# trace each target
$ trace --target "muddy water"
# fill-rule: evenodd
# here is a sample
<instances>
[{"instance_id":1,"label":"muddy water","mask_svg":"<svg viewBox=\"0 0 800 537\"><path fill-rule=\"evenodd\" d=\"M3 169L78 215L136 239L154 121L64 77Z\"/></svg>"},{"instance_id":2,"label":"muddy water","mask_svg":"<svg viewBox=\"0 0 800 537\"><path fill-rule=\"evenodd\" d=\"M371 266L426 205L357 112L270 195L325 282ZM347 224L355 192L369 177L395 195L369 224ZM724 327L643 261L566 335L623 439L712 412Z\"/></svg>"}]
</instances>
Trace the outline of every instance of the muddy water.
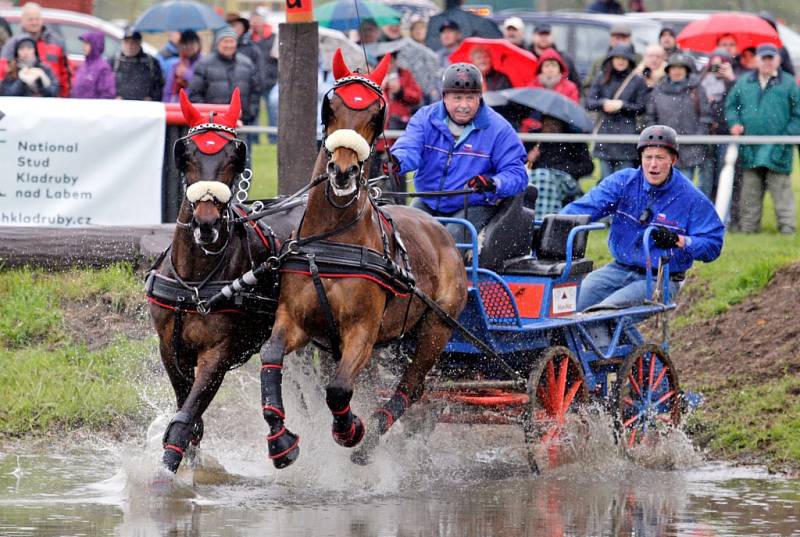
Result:
<instances>
[{"instance_id":1,"label":"muddy water","mask_svg":"<svg viewBox=\"0 0 800 537\"><path fill-rule=\"evenodd\" d=\"M603 419L594 425L589 442L578 445L570 462L536 477L528 473L522 434L514 428L440 425L425 439L397 428L390 433L367 468L351 465L348 451L332 444L322 390L310 375L288 372L293 385L287 401L290 426L302 435L302 455L296 464L278 473L265 458L264 425L258 411L258 394L254 371L233 372L206 419L206 437L194 468L183 469L169 486L153 487L161 434L169 418L169 392L163 385L142 392L157 416L147 432L134 432L124 441L76 435L43 444L8 444L0 446L0 536L248 536L253 535L366 536L647 536L800 535L800 480L770 475L757 468L735 468L703 460L680 434L632 459L619 454ZM369 408L364 400L353 408Z\"/></svg>"}]
</instances>

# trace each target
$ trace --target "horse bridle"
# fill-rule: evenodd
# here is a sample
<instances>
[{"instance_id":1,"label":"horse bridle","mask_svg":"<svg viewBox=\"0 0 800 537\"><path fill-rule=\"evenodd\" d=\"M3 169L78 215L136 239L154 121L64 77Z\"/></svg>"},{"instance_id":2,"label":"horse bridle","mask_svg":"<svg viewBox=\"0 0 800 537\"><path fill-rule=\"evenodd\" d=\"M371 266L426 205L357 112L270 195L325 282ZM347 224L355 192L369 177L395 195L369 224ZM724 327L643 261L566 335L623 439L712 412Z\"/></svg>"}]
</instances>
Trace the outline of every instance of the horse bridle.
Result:
<instances>
[{"instance_id":1,"label":"horse bridle","mask_svg":"<svg viewBox=\"0 0 800 537\"><path fill-rule=\"evenodd\" d=\"M321 115L323 130L322 146L326 151L329 161L333 153L326 146L328 124L333 114L331 103L331 96L336 90L351 84L360 84L365 86L376 94L381 104L380 113L373 119L373 139L370 145L369 154L364 160L359 158L358 167L358 182L355 194L345 204L339 204L335 202L331 193L332 185L329 177L325 189L326 200L337 209L347 209L359 199L362 187L367 186L363 168L365 161L374 154L374 147L379 137L383 135L387 106L380 84L366 77L356 73L336 80L332 88L327 91L323 98ZM353 110L341 96L339 97L347 108Z\"/></svg>"},{"instance_id":2,"label":"horse bridle","mask_svg":"<svg viewBox=\"0 0 800 537\"><path fill-rule=\"evenodd\" d=\"M228 142L235 142L237 153L240 147L244 147L244 153L241 157L241 165L237 167L235 172L239 179L231 190L231 195L225 202L210 192L211 200L220 211L227 228L226 242L217 250L208 250L203 245L198 245L206 255L215 256L224 253L230 241L233 223L235 219L231 206L233 200L243 202L246 198L252 176L252 171L245 167L247 152L247 147L245 141L237 137L236 129L220 124L210 122L197 125L189 129L186 135L176 140L173 146L173 159L181 175L183 196L187 197L188 184L185 172L185 166L179 164L178 149L178 143L186 146L192 137L208 132L214 132ZM176 219L176 226L183 229L191 229L194 216L196 202L189 200L190 211L192 216L189 222L182 222ZM239 195L244 194L244 199Z\"/></svg>"}]
</instances>

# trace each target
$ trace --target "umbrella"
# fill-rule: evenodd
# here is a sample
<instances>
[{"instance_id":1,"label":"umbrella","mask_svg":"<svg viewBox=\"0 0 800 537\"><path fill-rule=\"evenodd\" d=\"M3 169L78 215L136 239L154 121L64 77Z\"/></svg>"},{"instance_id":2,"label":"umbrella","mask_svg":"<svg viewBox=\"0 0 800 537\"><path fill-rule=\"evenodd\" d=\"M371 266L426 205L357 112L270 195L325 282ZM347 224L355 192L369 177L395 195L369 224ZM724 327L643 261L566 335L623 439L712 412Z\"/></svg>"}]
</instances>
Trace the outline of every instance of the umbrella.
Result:
<instances>
[{"instance_id":1,"label":"umbrella","mask_svg":"<svg viewBox=\"0 0 800 537\"><path fill-rule=\"evenodd\" d=\"M556 118L566 123L572 131L581 132L591 132L593 128L593 123L585 110L577 103L555 91L542 88L517 88L484 93L483 97L487 105L494 107L513 103L536 110L543 114Z\"/></svg>"},{"instance_id":2,"label":"umbrella","mask_svg":"<svg viewBox=\"0 0 800 537\"><path fill-rule=\"evenodd\" d=\"M323 27L319 27L319 60L323 69L330 71L332 64L332 59L337 49L341 49L344 58L347 65L351 70L357 68L365 68L366 64L363 50L343 33L339 31Z\"/></svg>"},{"instance_id":3,"label":"umbrella","mask_svg":"<svg viewBox=\"0 0 800 537\"><path fill-rule=\"evenodd\" d=\"M366 48L368 53L377 58L383 55L396 52L396 59L398 67L409 70L426 95L438 92L441 81L441 68L438 57L435 52L409 38L403 38L393 41L367 44Z\"/></svg>"},{"instance_id":4,"label":"umbrella","mask_svg":"<svg viewBox=\"0 0 800 537\"><path fill-rule=\"evenodd\" d=\"M428 18L439 12L442 9L430 0L374 0L390 6L399 11L405 16L412 14L428 17Z\"/></svg>"},{"instance_id":5,"label":"umbrella","mask_svg":"<svg viewBox=\"0 0 800 537\"><path fill-rule=\"evenodd\" d=\"M511 82L513 87L527 86L534 77L538 63L536 57L531 53L503 39L468 38L463 41L449 57L451 63L464 62L471 63L470 54L475 48L482 48L487 50L491 56L493 68L507 76Z\"/></svg>"},{"instance_id":6,"label":"umbrella","mask_svg":"<svg viewBox=\"0 0 800 537\"><path fill-rule=\"evenodd\" d=\"M730 34L736 38L738 50L741 51L750 47L756 47L763 43L771 43L781 48L782 44L777 32L770 24L758 16L746 13L732 12L715 13L704 19L696 20L685 26L676 39L679 47L700 52L711 53L717 46L717 42L722 36Z\"/></svg>"},{"instance_id":7,"label":"umbrella","mask_svg":"<svg viewBox=\"0 0 800 537\"><path fill-rule=\"evenodd\" d=\"M387 5L367 0L336 0L336 1L324 4L314 10L314 16L320 25L342 31L359 28L361 22L369 20L380 26L400 23L401 13Z\"/></svg>"},{"instance_id":8,"label":"umbrella","mask_svg":"<svg viewBox=\"0 0 800 537\"><path fill-rule=\"evenodd\" d=\"M425 44L433 50L438 50L442 48L439 36L439 29L444 21L449 20L456 22L460 28L462 36L466 38L471 37L498 38L503 38L502 34L497 26L491 19L485 18L463 10L460 8L451 8L431 17L428 27Z\"/></svg>"},{"instance_id":9,"label":"umbrella","mask_svg":"<svg viewBox=\"0 0 800 537\"><path fill-rule=\"evenodd\" d=\"M193 30L197 31L208 29L216 30L228 24L207 5L198 2L186 0L173 0L157 4L149 8L139 16L134 24L134 28L142 32L160 32Z\"/></svg>"}]
</instances>

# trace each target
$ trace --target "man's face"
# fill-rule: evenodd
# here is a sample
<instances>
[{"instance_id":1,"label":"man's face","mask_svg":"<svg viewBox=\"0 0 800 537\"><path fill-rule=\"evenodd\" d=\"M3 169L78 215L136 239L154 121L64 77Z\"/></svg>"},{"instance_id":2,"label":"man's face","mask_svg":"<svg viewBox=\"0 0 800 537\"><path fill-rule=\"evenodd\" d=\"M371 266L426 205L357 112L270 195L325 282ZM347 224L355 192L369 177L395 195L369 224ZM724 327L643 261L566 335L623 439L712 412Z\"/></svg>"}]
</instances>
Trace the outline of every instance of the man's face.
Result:
<instances>
[{"instance_id":1,"label":"man's face","mask_svg":"<svg viewBox=\"0 0 800 537\"><path fill-rule=\"evenodd\" d=\"M668 74L669 78L674 82L679 82L685 80L687 77L687 69L682 66L674 66L669 69Z\"/></svg>"},{"instance_id":2,"label":"man's face","mask_svg":"<svg viewBox=\"0 0 800 537\"><path fill-rule=\"evenodd\" d=\"M671 49L675 47L676 43L675 36L669 32L664 32L661 36L659 40L659 44L665 49Z\"/></svg>"},{"instance_id":3,"label":"man's face","mask_svg":"<svg viewBox=\"0 0 800 537\"><path fill-rule=\"evenodd\" d=\"M617 45L622 44L631 44L631 37L627 35L621 34L612 34L610 37L610 47L612 48Z\"/></svg>"},{"instance_id":4,"label":"man's face","mask_svg":"<svg viewBox=\"0 0 800 537\"><path fill-rule=\"evenodd\" d=\"M646 147L641 154L642 167L645 179L650 185L657 186L662 184L668 179L671 168L677 160L677 156L667 149L663 147Z\"/></svg>"},{"instance_id":5,"label":"man's face","mask_svg":"<svg viewBox=\"0 0 800 537\"><path fill-rule=\"evenodd\" d=\"M232 26L238 36L242 36L246 31L246 27L245 26L242 22L237 20L232 23Z\"/></svg>"},{"instance_id":6,"label":"man's face","mask_svg":"<svg viewBox=\"0 0 800 537\"><path fill-rule=\"evenodd\" d=\"M122 51L125 56L132 57L137 55L141 49L141 46L139 40L132 38L126 38L122 40L122 46L121 44Z\"/></svg>"},{"instance_id":7,"label":"man's face","mask_svg":"<svg viewBox=\"0 0 800 537\"><path fill-rule=\"evenodd\" d=\"M725 49L731 57L735 57L738 52L738 48L737 43L734 37L729 35L730 36L724 36L718 40L717 46Z\"/></svg>"},{"instance_id":8,"label":"man's face","mask_svg":"<svg viewBox=\"0 0 800 537\"><path fill-rule=\"evenodd\" d=\"M461 39L461 32L452 28L447 28L440 32L440 40L443 47L448 48L455 46Z\"/></svg>"},{"instance_id":9,"label":"man's face","mask_svg":"<svg viewBox=\"0 0 800 537\"><path fill-rule=\"evenodd\" d=\"M20 24L24 31L34 36L38 36L42 29L43 23L41 12L37 9L24 9L21 15Z\"/></svg>"},{"instance_id":10,"label":"man's face","mask_svg":"<svg viewBox=\"0 0 800 537\"><path fill-rule=\"evenodd\" d=\"M473 49L473 50L470 56L472 62L480 71L485 77L492 69L492 63L490 54L486 51L482 49Z\"/></svg>"},{"instance_id":11,"label":"man's face","mask_svg":"<svg viewBox=\"0 0 800 537\"><path fill-rule=\"evenodd\" d=\"M521 30L513 26L507 26L503 31L505 39L514 44L520 46L523 42L524 36Z\"/></svg>"},{"instance_id":12,"label":"man's face","mask_svg":"<svg viewBox=\"0 0 800 537\"><path fill-rule=\"evenodd\" d=\"M220 40L217 46L217 50L220 55L227 58L231 58L235 55L237 48L237 42L235 38L229 36Z\"/></svg>"},{"instance_id":13,"label":"man's face","mask_svg":"<svg viewBox=\"0 0 800 537\"><path fill-rule=\"evenodd\" d=\"M759 56L757 59L757 63L759 74L762 76L771 76L778 68L780 64L780 56L773 56Z\"/></svg>"},{"instance_id":14,"label":"man's face","mask_svg":"<svg viewBox=\"0 0 800 537\"><path fill-rule=\"evenodd\" d=\"M402 37L401 29L398 24L389 24L391 25L386 25L382 27L383 33L390 39L398 39Z\"/></svg>"},{"instance_id":15,"label":"man's face","mask_svg":"<svg viewBox=\"0 0 800 537\"><path fill-rule=\"evenodd\" d=\"M264 24L264 20L263 16L257 14L253 14L250 19L250 24L252 29L254 33L259 33L263 30Z\"/></svg>"},{"instance_id":16,"label":"man's face","mask_svg":"<svg viewBox=\"0 0 800 537\"><path fill-rule=\"evenodd\" d=\"M443 100L448 114L453 121L460 125L465 125L471 122L477 113L480 106L481 95L477 93L457 93L449 92L444 95Z\"/></svg>"},{"instance_id":17,"label":"man's face","mask_svg":"<svg viewBox=\"0 0 800 537\"><path fill-rule=\"evenodd\" d=\"M371 43L378 42L380 35L380 30L375 24L371 23L363 23L360 32L361 36L361 41L366 44Z\"/></svg>"},{"instance_id":18,"label":"man's face","mask_svg":"<svg viewBox=\"0 0 800 537\"><path fill-rule=\"evenodd\" d=\"M550 32L540 32L534 33L533 40L534 46L539 49L547 49L552 47L553 43L552 36Z\"/></svg>"}]
</instances>

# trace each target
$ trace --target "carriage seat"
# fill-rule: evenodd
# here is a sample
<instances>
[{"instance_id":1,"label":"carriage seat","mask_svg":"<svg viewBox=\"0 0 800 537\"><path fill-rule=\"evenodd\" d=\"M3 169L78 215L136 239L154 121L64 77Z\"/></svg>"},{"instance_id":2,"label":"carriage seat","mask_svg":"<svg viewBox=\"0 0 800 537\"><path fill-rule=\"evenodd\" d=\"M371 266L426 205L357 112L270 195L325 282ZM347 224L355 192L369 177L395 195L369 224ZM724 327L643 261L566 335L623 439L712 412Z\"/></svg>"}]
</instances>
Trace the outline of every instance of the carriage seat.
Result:
<instances>
[{"instance_id":1,"label":"carriage seat","mask_svg":"<svg viewBox=\"0 0 800 537\"><path fill-rule=\"evenodd\" d=\"M529 275L547 277L558 277L563 271L566 264L566 255L567 239L572 228L589 223L589 215L567 215L553 214L544 216L539 232L539 244L537 250L537 257L526 256L508 260L503 265L501 273L515 275ZM573 258L569 276L573 277L589 273L593 268L593 260L584 258L586 248L588 232L579 232L573 244Z\"/></svg>"},{"instance_id":2,"label":"carriage seat","mask_svg":"<svg viewBox=\"0 0 800 537\"><path fill-rule=\"evenodd\" d=\"M535 215L533 210L538 193L535 186L529 185L524 192L516 196L504 199L500 204L497 211L490 221L480 232L478 236L479 252L479 266L494 271L499 271L507 260L522 256L529 255L535 231L533 225Z\"/></svg>"}]
</instances>

